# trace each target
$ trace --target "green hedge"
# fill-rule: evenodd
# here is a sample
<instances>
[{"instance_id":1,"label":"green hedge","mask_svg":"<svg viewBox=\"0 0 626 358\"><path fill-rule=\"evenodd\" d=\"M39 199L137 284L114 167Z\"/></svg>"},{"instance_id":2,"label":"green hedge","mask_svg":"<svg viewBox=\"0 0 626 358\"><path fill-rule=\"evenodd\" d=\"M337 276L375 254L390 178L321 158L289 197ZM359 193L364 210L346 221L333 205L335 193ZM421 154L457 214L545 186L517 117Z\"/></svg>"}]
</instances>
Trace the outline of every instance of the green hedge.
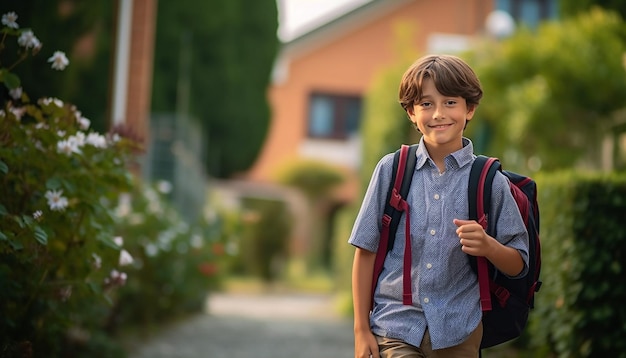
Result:
<instances>
[{"instance_id":1,"label":"green hedge","mask_svg":"<svg viewBox=\"0 0 626 358\"><path fill-rule=\"evenodd\" d=\"M626 229L623 225L626 218L626 176L615 174L609 175L573 173L568 172L538 176L539 202L541 214L542 266L543 287L536 297L536 307L531 317L532 340L544 354L554 354L559 357L626 357L626 309L623 304L626 300L626 288L623 284L623 278L626 268Z\"/></svg>"},{"instance_id":2,"label":"green hedge","mask_svg":"<svg viewBox=\"0 0 626 358\"><path fill-rule=\"evenodd\" d=\"M277 270L278 265L287 258L288 250L288 240L292 227L293 219L284 201L265 198L245 197L242 201L243 219L244 224L239 245L239 253L233 264L234 273L257 277L262 279L266 282L271 282L278 278L279 274Z\"/></svg>"}]
</instances>

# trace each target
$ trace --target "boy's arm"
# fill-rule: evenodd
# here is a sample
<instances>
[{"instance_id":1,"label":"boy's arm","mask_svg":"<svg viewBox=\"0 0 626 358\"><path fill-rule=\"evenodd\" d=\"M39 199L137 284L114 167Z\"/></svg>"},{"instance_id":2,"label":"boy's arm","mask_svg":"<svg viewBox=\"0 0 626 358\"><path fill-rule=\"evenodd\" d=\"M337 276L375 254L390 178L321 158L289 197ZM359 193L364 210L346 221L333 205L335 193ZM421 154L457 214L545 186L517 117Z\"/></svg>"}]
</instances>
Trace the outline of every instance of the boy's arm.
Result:
<instances>
[{"instance_id":1,"label":"boy's arm","mask_svg":"<svg viewBox=\"0 0 626 358\"><path fill-rule=\"evenodd\" d=\"M376 253L357 247L355 252L352 273L352 289L354 312L355 353L355 358L366 357L379 358L379 353L377 341L371 331L369 318L371 305L371 288L373 276L374 264Z\"/></svg>"},{"instance_id":2,"label":"boy's arm","mask_svg":"<svg viewBox=\"0 0 626 358\"><path fill-rule=\"evenodd\" d=\"M518 250L504 245L492 237L487 234L480 224L473 220L464 220L454 219L454 223L457 227L457 234L459 237L463 252L475 256L484 256L500 271L509 276L514 277L520 274L523 270L525 265L522 257Z\"/></svg>"}]
</instances>

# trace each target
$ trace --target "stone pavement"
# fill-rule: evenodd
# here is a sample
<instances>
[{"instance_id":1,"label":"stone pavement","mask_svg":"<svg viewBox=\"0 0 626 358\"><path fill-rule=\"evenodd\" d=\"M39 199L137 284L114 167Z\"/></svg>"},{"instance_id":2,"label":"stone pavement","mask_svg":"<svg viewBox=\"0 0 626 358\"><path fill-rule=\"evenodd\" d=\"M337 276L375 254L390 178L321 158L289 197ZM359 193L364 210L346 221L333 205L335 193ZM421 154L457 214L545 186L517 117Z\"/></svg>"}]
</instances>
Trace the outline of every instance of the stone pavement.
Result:
<instances>
[{"instance_id":1,"label":"stone pavement","mask_svg":"<svg viewBox=\"0 0 626 358\"><path fill-rule=\"evenodd\" d=\"M211 296L208 301L206 314L195 317L168 328L137 347L129 354L129 358L266 358L353 358L353 331L351 319L339 318L334 314L332 297L325 295L297 294L228 294L218 293Z\"/></svg>"}]
</instances>

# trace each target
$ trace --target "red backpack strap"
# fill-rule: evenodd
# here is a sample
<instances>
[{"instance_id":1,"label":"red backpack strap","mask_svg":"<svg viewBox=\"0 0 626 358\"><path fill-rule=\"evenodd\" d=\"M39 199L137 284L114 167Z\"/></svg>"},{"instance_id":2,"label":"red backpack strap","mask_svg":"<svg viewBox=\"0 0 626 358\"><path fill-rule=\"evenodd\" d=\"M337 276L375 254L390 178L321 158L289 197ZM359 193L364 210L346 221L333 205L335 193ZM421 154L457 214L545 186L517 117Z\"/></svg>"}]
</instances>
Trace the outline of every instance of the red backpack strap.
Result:
<instances>
[{"instance_id":1,"label":"red backpack strap","mask_svg":"<svg viewBox=\"0 0 626 358\"><path fill-rule=\"evenodd\" d=\"M372 308L374 303L373 299L376 286L387 254L393 245L395 234L400 217L403 210L401 202L407 203L402 198L407 195L416 160L410 156L415 156L417 146L402 145L394 160L394 165L397 169L393 176L393 186L389 188L388 199L385 206L385 212L382 218L382 227L380 240L374 264L371 293L372 298L371 302Z\"/></svg>"},{"instance_id":2,"label":"red backpack strap","mask_svg":"<svg viewBox=\"0 0 626 358\"><path fill-rule=\"evenodd\" d=\"M497 158L478 156L475 160L471 168L468 189L469 209L470 219L475 220L487 231L488 227L488 208L490 207L492 182L496 172L500 168L500 164ZM481 306L483 311L490 311L492 308L489 277L488 262L485 257L476 257L477 272L480 292Z\"/></svg>"}]
</instances>

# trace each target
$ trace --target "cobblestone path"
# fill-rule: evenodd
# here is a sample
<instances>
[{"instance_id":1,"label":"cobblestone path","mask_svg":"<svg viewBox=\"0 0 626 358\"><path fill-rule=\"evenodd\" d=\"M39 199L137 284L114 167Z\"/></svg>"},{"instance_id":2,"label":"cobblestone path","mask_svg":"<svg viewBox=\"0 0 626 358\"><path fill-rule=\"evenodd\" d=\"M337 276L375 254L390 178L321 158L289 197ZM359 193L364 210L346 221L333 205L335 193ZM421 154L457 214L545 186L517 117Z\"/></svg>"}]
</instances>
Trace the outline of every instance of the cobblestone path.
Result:
<instances>
[{"instance_id":1,"label":"cobblestone path","mask_svg":"<svg viewBox=\"0 0 626 358\"><path fill-rule=\"evenodd\" d=\"M129 354L130 358L262 358L353 358L353 332L351 320L336 317L333 313L331 297L321 295L299 295L215 294L208 299L208 314L198 316L171 327L138 346Z\"/></svg>"}]
</instances>

